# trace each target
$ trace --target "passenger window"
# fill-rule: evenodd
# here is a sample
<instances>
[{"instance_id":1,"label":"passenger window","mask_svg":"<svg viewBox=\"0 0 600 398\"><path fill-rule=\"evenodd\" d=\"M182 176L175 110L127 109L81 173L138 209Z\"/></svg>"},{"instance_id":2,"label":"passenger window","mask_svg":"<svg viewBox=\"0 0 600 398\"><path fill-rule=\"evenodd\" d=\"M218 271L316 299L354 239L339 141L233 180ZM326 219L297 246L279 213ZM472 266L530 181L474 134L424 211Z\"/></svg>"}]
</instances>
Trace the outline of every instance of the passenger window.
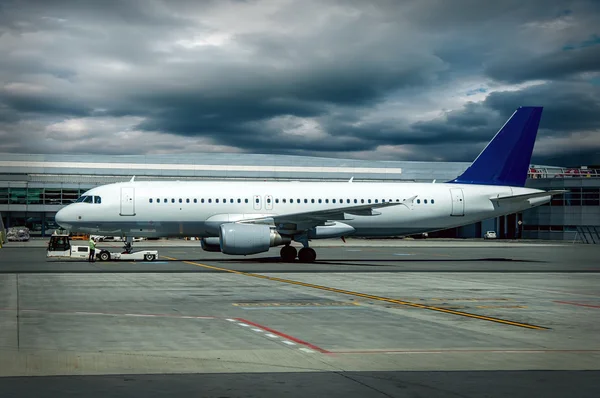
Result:
<instances>
[{"instance_id":1,"label":"passenger window","mask_svg":"<svg viewBox=\"0 0 600 398\"><path fill-rule=\"evenodd\" d=\"M325 203L329 203L329 199L325 199Z\"/></svg>"},{"instance_id":2,"label":"passenger window","mask_svg":"<svg viewBox=\"0 0 600 398\"><path fill-rule=\"evenodd\" d=\"M336 199L333 199L332 202L333 203L335 204L336 203Z\"/></svg>"},{"instance_id":3,"label":"passenger window","mask_svg":"<svg viewBox=\"0 0 600 398\"><path fill-rule=\"evenodd\" d=\"M428 202L426 198L424 201L424 204L427 204Z\"/></svg>"},{"instance_id":4,"label":"passenger window","mask_svg":"<svg viewBox=\"0 0 600 398\"><path fill-rule=\"evenodd\" d=\"M156 201L156 203L160 203L160 198L157 198Z\"/></svg>"},{"instance_id":5,"label":"passenger window","mask_svg":"<svg viewBox=\"0 0 600 398\"><path fill-rule=\"evenodd\" d=\"M197 203L197 198L194 198L193 201L195 203Z\"/></svg>"},{"instance_id":6,"label":"passenger window","mask_svg":"<svg viewBox=\"0 0 600 398\"><path fill-rule=\"evenodd\" d=\"M290 199L290 203L293 203L293 199Z\"/></svg>"},{"instance_id":7,"label":"passenger window","mask_svg":"<svg viewBox=\"0 0 600 398\"><path fill-rule=\"evenodd\" d=\"M361 203L364 203L364 199L361 199Z\"/></svg>"},{"instance_id":8,"label":"passenger window","mask_svg":"<svg viewBox=\"0 0 600 398\"><path fill-rule=\"evenodd\" d=\"M304 199L304 203L308 203L308 199Z\"/></svg>"},{"instance_id":9,"label":"passenger window","mask_svg":"<svg viewBox=\"0 0 600 398\"><path fill-rule=\"evenodd\" d=\"M279 203L279 199L275 199L275 203Z\"/></svg>"},{"instance_id":10,"label":"passenger window","mask_svg":"<svg viewBox=\"0 0 600 398\"><path fill-rule=\"evenodd\" d=\"M227 199L223 199L223 203L227 203Z\"/></svg>"},{"instance_id":11,"label":"passenger window","mask_svg":"<svg viewBox=\"0 0 600 398\"><path fill-rule=\"evenodd\" d=\"M234 203L234 199L232 197L230 200L230 203Z\"/></svg>"},{"instance_id":12,"label":"passenger window","mask_svg":"<svg viewBox=\"0 0 600 398\"><path fill-rule=\"evenodd\" d=\"M151 197L149 200L149 203L153 203L153 199Z\"/></svg>"},{"instance_id":13,"label":"passenger window","mask_svg":"<svg viewBox=\"0 0 600 398\"><path fill-rule=\"evenodd\" d=\"M375 203L378 203L378 199L375 199Z\"/></svg>"},{"instance_id":14,"label":"passenger window","mask_svg":"<svg viewBox=\"0 0 600 398\"><path fill-rule=\"evenodd\" d=\"M348 204L351 202L350 199L348 199L346 200Z\"/></svg>"},{"instance_id":15,"label":"passenger window","mask_svg":"<svg viewBox=\"0 0 600 398\"><path fill-rule=\"evenodd\" d=\"M239 197L237 200L237 203L241 203L241 199Z\"/></svg>"},{"instance_id":16,"label":"passenger window","mask_svg":"<svg viewBox=\"0 0 600 398\"><path fill-rule=\"evenodd\" d=\"M269 203L271 203L271 199L269 198L267 198L267 203L271 204Z\"/></svg>"},{"instance_id":17,"label":"passenger window","mask_svg":"<svg viewBox=\"0 0 600 398\"><path fill-rule=\"evenodd\" d=\"M180 197L179 199L179 203L182 203L182 199Z\"/></svg>"},{"instance_id":18,"label":"passenger window","mask_svg":"<svg viewBox=\"0 0 600 398\"><path fill-rule=\"evenodd\" d=\"M282 203L286 203L286 199L282 199Z\"/></svg>"},{"instance_id":19,"label":"passenger window","mask_svg":"<svg viewBox=\"0 0 600 398\"><path fill-rule=\"evenodd\" d=\"M249 201L246 197L245 202L246 203L250 202Z\"/></svg>"},{"instance_id":20,"label":"passenger window","mask_svg":"<svg viewBox=\"0 0 600 398\"><path fill-rule=\"evenodd\" d=\"M219 203L219 200L218 197L215 201L215 203Z\"/></svg>"},{"instance_id":21,"label":"passenger window","mask_svg":"<svg viewBox=\"0 0 600 398\"><path fill-rule=\"evenodd\" d=\"M322 199L318 199L318 203L322 203Z\"/></svg>"},{"instance_id":22,"label":"passenger window","mask_svg":"<svg viewBox=\"0 0 600 398\"><path fill-rule=\"evenodd\" d=\"M201 198L201 203L204 203L205 202L204 198Z\"/></svg>"},{"instance_id":23,"label":"passenger window","mask_svg":"<svg viewBox=\"0 0 600 398\"><path fill-rule=\"evenodd\" d=\"M434 204L435 203L433 198L432 200L431 198L431 204Z\"/></svg>"},{"instance_id":24,"label":"passenger window","mask_svg":"<svg viewBox=\"0 0 600 398\"><path fill-rule=\"evenodd\" d=\"M420 204L421 203L420 199L417 199L417 204Z\"/></svg>"},{"instance_id":25,"label":"passenger window","mask_svg":"<svg viewBox=\"0 0 600 398\"><path fill-rule=\"evenodd\" d=\"M259 198L256 198L255 200L255 204L256 202L258 205L259 201Z\"/></svg>"},{"instance_id":26,"label":"passenger window","mask_svg":"<svg viewBox=\"0 0 600 398\"><path fill-rule=\"evenodd\" d=\"M173 197L171 201L173 203L175 203L175 199Z\"/></svg>"},{"instance_id":27,"label":"passenger window","mask_svg":"<svg viewBox=\"0 0 600 398\"><path fill-rule=\"evenodd\" d=\"M208 201L208 203L212 203L212 199L209 198Z\"/></svg>"},{"instance_id":28,"label":"passenger window","mask_svg":"<svg viewBox=\"0 0 600 398\"><path fill-rule=\"evenodd\" d=\"M311 203L315 203L315 199L311 199Z\"/></svg>"},{"instance_id":29,"label":"passenger window","mask_svg":"<svg viewBox=\"0 0 600 398\"><path fill-rule=\"evenodd\" d=\"M354 203L358 203L358 200L356 199L354 199Z\"/></svg>"},{"instance_id":30,"label":"passenger window","mask_svg":"<svg viewBox=\"0 0 600 398\"><path fill-rule=\"evenodd\" d=\"M166 197L164 200L164 203L167 203L168 201L168 200Z\"/></svg>"}]
</instances>

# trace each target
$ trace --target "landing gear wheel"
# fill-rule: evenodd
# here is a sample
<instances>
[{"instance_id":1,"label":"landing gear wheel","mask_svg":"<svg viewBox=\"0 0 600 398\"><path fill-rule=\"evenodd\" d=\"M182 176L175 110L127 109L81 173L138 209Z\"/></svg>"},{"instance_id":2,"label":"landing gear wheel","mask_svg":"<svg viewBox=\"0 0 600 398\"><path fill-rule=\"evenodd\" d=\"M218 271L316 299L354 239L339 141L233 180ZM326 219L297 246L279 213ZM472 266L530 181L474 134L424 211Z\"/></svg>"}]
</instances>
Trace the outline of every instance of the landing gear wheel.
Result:
<instances>
[{"instance_id":1,"label":"landing gear wheel","mask_svg":"<svg viewBox=\"0 0 600 398\"><path fill-rule=\"evenodd\" d=\"M299 261L305 263L311 263L315 261L316 259L316 253L314 249L306 247L301 249L298 254Z\"/></svg>"},{"instance_id":2,"label":"landing gear wheel","mask_svg":"<svg viewBox=\"0 0 600 398\"><path fill-rule=\"evenodd\" d=\"M295 247L291 246L283 246L280 252L281 259L285 262L293 262L295 259L297 255L297 251Z\"/></svg>"}]
</instances>

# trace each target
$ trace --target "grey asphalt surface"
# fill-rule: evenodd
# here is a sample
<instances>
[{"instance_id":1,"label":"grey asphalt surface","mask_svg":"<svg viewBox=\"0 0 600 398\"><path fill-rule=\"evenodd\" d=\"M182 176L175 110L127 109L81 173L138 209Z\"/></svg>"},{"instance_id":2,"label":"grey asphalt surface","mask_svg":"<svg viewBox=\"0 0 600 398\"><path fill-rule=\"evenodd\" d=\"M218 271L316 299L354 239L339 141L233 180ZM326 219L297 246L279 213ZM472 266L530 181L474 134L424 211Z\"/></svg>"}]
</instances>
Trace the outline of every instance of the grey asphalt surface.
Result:
<instances>
[{"instance_id":1,"label":"grey asphalt surface","mask_svg":"<svg viewBox=\"0 0 600 398\"><path fill-rule=\"evenodd\" d=\"M600 250L598 246L502 242L381 242L315 245L319 258L315 264L280 263L275 249L265 254L239 258L201 251L196 242L147 242L134 248L157 248L161 256L157 262L98 262L47 260L41 243L8 245L0 251L0 396L5 397L37 396L142 397L177 396L242 397L320 396L339 397L451 397L600 396ZM99 246L119 250L119 244L105 243Z\"/></svg>"}]
</instances>

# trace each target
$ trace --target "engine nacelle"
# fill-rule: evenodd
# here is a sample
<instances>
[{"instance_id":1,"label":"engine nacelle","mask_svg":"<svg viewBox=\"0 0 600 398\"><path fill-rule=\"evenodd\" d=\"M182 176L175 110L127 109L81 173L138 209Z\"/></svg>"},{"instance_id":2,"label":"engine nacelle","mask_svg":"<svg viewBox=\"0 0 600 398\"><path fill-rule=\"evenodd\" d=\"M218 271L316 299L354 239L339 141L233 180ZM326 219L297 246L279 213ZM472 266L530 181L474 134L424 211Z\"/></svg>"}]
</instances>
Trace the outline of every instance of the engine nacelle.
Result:
<instances>
[{"instance_id":1,"label":"engine nacelle","mask_svg":"<svg viewBox=\"0 0 600 398\"><path fill-rule=\"evenodd\" d=\"M318 226L308 231L308 238L313 239L317 239L336 238L353 234L355 230L352 226L339 222L335 222L329 225Z\"/></svg>"},{"instance_id":2,"label":"engine nacelle","mask_svg":"<svg viewBox=\"0 0 600 398\"><path fill-rule=\"evenodd\" d=\"M219 236L221 252L225 254L238 255L243 255L254 254L268 251L270 247L292 242L291 238L282 236L276 231L271 229L269 225L250 224L226 223L221 225L219 229L220 237Z\"/></svg>"},{"instance_id":3,"label":"engine nacelle","mask_svg":"<svg viewBox=\"0 0 600 398\"><path fill-rule=\"evenodd\" d=\"M209 237L207 238L202 238L201 241L201 246L203 250L210 252L221 252L219 237Z\"/></svg>"}]
</instances>

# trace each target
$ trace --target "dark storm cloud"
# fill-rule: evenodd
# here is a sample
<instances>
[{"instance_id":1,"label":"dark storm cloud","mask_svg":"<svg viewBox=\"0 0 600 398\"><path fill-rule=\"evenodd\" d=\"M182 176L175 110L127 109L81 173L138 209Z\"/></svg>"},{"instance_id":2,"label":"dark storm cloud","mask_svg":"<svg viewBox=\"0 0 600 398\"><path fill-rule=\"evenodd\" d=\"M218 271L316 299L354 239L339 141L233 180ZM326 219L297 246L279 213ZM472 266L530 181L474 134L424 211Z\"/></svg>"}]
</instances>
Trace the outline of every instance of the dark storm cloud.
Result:
<instances>
[{"instance_id":1,"label":"dark storm cloud","mask_svg":"<svg viewBox=\"0 0 600 398\"><path fill-rule=\"evenodd\" d=\"M66 137L103 138L107 144L92 142L107 153L144 153L155 149L168 153L199 148L252 152L300 154L419 160L472 160L518 105L543 105L545 109L540 134L540 158L562 163L584 149L588 160L598 156L591 141L585 146L555 144L581 136L582 140L600 129L598 97L600 69L597 21L600 11L597 1L506 1L498 2L425 0L421 1L203 1L8 1L0 4L0 136L30 136L27 140L11 139L0 145L0 150L44 151L44 141L48 151L79 151L85 145L60 146ZM126 136L129 143L147 136L147 141L127 148L111 146Z\"/></svg>"}]
</instances>

